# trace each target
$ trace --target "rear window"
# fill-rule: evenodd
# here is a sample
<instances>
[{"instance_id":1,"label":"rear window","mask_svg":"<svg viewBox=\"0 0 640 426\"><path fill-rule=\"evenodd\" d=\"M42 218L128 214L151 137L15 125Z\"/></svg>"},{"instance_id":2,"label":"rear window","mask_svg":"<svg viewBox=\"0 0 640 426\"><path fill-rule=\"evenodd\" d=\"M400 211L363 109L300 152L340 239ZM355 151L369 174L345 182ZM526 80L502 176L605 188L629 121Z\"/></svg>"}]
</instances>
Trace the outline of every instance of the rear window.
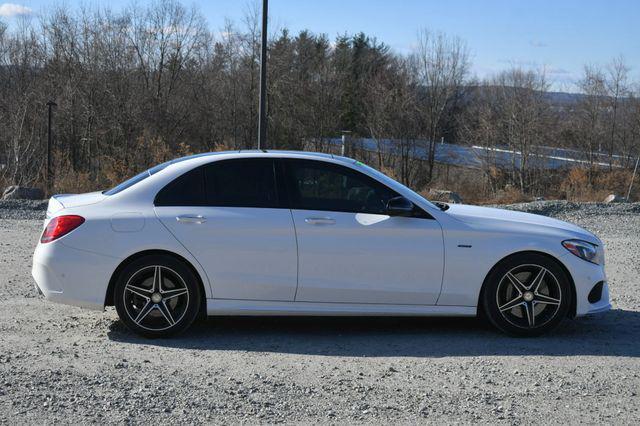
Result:
<instances>
[{"instance_id":1,"label":"rear window","mask_svg":"<svg viewBox=\"0 0 640 426\"><path fill-rule=\"evenodd\" d=\"M169 165L195 158L213 155L210 153L200 153L175 159L167 162L162 163L151 168L129 179L110 189L102 192L105 195L113 195L118 193L136 184L169 166Z\"/></svg>"},{"instance_id":2,"label":"rear window","mask_svg":"<svg viewBox=\"0 0 640 426\"><path fill-rule=\"evenodd\" d=\"M150 176L162 170L172 163L171 161L160 164L145 171L121 183L113 188L103 192L104 195L114 195L140 182Z\"/></svg>"}]
</instances>

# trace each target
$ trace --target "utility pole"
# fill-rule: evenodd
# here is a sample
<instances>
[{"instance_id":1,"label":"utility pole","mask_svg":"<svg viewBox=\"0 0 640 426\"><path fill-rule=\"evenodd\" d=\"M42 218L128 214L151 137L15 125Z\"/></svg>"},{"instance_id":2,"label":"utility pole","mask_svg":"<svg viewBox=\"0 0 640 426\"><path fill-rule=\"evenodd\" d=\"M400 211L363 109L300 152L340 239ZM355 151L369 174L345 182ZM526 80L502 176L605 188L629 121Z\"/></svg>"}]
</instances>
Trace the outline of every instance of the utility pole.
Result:
<instances>
[{"instance_id":1,"label":"utility pole","mask_svg":"<svg viewBox=\"0 0 640 426\"><path fill-rule=\"evenodd\" d=\"M266 105L266 90L267 68L267 29L268 7L268 0L263 0L262 21L261 46L260 79L259 110L258 137L258 149L263 149L264 151L267 147L267 128Z\"/></svg>"},{"instance_id":2,"label":"utility pole","mask_svg":"<svg viewBox=\"0 0 640 426\"><path fill-rule=\"evenodd\" d=\"M345 156L346 147L346 143L347 135L351 133L351 131L347 130L342 130L341 145L341 156Z\"/></svg>"},{"instance_id":3,"label":"utility pole","mask_svg":"<svg viewBox=\"0 0 640 426\"><path fill-rule=\"evenodd\" d=\"M640 162L640 157L638 157L635 165L631 180L627 194L626 200L629 202L634 180L636 175L637 169L638 171L638 166Z\"/></svg>"},{"instance_id":4,"label":"utility pole","mask_svg":"<svg viewBox=\"0 0 640 426\"><path fill-rule=\"evenodd\" d=\"M46 104L48 108L48 127L47 150L46 178L47 195L50 195L52 188L52 157L52 108L58 105L55 102L50 100Z\"/></svg>"}]
</instances>

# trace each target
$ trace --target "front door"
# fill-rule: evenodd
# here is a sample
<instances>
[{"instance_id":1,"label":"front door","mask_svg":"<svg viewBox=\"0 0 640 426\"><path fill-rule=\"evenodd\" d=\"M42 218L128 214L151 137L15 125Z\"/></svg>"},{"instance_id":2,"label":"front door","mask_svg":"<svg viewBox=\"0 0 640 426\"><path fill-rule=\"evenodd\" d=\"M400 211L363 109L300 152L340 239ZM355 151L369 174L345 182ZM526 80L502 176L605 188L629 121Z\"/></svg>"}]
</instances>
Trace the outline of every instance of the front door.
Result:
<instances>
[{"instance_id":1,"label":"front door","mask_svg":"<svg viewBox=\"0 0 640 426\"><path fill-rule=\"evenodd\" d=\"M362 303L434 305L440 293L444 263L442 230L438 222L421 210L413 217L393 217L385 214L387 201L398 194L381 183L352 168L322 161L306 160L283 160L298 244L299 280L296 301L305 302Z\"/></svg>"}]
</instances>

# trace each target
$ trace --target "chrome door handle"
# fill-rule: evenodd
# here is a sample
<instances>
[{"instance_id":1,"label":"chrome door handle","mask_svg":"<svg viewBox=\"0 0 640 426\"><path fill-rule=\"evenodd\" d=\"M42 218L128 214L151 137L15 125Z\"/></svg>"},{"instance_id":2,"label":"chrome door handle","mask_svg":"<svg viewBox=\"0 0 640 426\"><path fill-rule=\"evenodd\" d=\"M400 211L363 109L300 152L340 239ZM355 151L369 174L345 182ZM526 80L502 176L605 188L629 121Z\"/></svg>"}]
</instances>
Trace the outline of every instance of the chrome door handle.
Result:
<instances>
[{"instance_id":1,"label":"chrome door handle","mask_svg":"<svg viewBox=\"0 0 640 426\"><path fill-rule=\"evenodd\" d=\"M332 225L336 223L335 219L328 217L307 217L309 218L305 218L305 222L309 224L316 225Z\"/></svg>"},{"instance_id":2,"label":"chrome door handle","mask_svg":"<svg viewBox=\"0 0 640 426\"><path fill-rule=\"evenodd\" d=\"M205 222L206 222L206 218L204 216L200 215L181 215L176 217L176 221L183 223L192 223L201 224Z\"/></svg>"}]
</instances>

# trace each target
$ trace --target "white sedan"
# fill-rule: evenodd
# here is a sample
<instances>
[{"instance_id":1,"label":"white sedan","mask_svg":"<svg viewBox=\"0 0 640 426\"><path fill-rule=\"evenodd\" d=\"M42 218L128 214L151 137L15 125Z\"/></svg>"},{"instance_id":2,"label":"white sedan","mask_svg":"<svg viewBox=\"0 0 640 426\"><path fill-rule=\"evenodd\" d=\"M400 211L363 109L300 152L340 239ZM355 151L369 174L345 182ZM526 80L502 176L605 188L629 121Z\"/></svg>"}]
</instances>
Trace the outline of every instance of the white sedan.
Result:
<instances>
[{"instance_id":1,"label":"white sedan","mask_svg":"<svg viewBox=\"0 0 640 426\"><path fill-rule=\"evenodd\" d=\"M194 155L158 165L107 191L76 195L54 195L49 202L44 230L34 255L33 272L37 287L48 300L102 310L114 304L122 321L134 332L151 337L167 336L185 330L200 315L349 315L474 316L482 313L498 328L512 335L535 336L555 327L565 318L610 310L602 241L579 226L537 215L474 206L435 204L379 172L353 159L315 153L243 151Z\"/></svg>"}]
</instances>

